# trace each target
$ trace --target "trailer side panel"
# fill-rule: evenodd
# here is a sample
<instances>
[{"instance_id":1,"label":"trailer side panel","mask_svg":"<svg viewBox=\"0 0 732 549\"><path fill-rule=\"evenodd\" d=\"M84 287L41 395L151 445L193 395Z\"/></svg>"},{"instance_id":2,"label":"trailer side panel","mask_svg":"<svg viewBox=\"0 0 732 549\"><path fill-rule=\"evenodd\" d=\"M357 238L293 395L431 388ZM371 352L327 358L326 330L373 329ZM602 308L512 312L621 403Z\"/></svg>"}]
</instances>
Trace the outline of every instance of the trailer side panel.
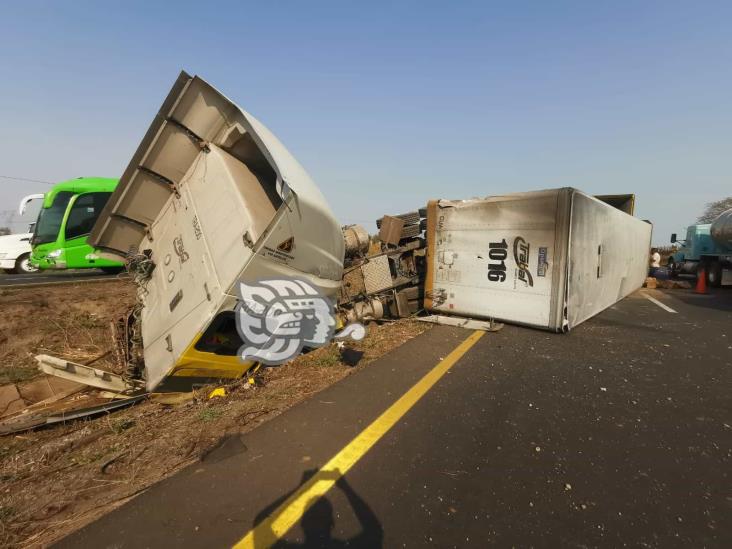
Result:
<instances>
[{"instance_id":1,"label":"trailer side panel","mask_svg":"<svg viewBox=\"0 0 732 549\"><path fill-rule=\"evenodd\" d=\"M627 214L579 191L575 191L573 196L569 256L568 305L568 317L570 329L617 302L642 286L648 271L648 257L651 241L652 225Z\"/></svg>"}]
</instances>

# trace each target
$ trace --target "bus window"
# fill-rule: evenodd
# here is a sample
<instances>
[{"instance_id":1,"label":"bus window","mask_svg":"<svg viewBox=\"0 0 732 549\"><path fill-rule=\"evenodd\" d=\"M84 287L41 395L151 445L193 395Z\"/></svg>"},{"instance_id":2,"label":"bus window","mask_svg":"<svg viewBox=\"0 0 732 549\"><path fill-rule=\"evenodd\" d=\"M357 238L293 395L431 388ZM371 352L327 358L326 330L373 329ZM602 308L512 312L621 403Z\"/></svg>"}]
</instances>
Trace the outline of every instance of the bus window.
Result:
<instances>
[{"instance_id":1,"label":"bus window","mask_svg":"<svg viewBox=\"0 0 732 549\"><path fill-rule=\"evenodd\" d=\"M75 193L67 191L62 191L57 193L51 206L40 210L32 242L34 245L52 242L57 240L60 228L69 202Z\"/></svg>"},{"instance_id":2,"label":"bus window","mask_svg":"<svg viewBox=\"0 0 732 549\"><path fill-rule=\"evenodd\" d=\"M95 222L111 194L109 193L88 193L79 196L72 207L67 220L66 225L65 238L68 240L89 234Z\"/></svg>"}]
</instances>

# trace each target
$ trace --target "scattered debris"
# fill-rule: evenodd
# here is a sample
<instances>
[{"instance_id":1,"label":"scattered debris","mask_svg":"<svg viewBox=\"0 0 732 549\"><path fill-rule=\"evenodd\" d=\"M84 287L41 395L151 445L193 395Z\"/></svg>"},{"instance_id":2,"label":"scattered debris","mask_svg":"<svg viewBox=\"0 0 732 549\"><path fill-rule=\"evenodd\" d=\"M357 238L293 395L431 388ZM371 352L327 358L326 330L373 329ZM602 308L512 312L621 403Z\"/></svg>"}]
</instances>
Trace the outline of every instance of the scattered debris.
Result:
<instances>
[{"instance_id":1,"label":"scattered debris","mask_svg":"<svg viewBox=\"0 0 732 549\"><path fill-rule=\"evenodd\" d=\"M650 289L662 288L663 289L692 289L692 283L686 280L667 279L648 277L643 286Z\"/></svg>"},{"instance_id":2,"label":"scattered debris","mask_svg":"<svg viewBox=\"0 0 732 549\"><path fill-rule=\"evenodd\" d=\"M3 386L0 386L0 417L14 413L23 409L26 405L17 389L16 385L7 385Z\"/></svg>"},{"instance_id":3,"label":"scattered debris","mask_svg":"<svg viewBox=\"0 0 732 549\"><path fill-rule=\"evenodd\" d=\"M348 354L360 355L354 368L335 343L309 353L283 366L258 370L249 383L249 376L226 386L227 398L206 398L219 384L194 392L158 394L111 414L103 413L84 421L70 421L71 416L54 417L58 422L51 428L0 437L0 477L4 488L0 495L0 508L17 510L11 515L1 517L0 546L47 545L89 522L186 465L210 454L224 436L245 432L348 375L416 335L429 329L430 325L406 319L395 323L370 326L365 340L347 343ZM58 354L77 363L89 362L110 350L109 321L125 306L134 302L134 287L126 280L97 285L51 287L44 289L48 300L59 304L59 309L40 308L31 289L14 289L0 294L0 329L11 336L8 347L4 343L1 354L7 367L32 372L34 379L3 385L1 395L15 387L26 405L46 399L71 398L78 406L110 403L114 395L42 374L34 366L34 353ZM95 367L119 373L114 357L109 354L93 363ZM12 338L32 332L34 337L20 346ZM93 319L82 323L87 327L78 327L79 319Z\"/></svg>"},{"instance_id":4,"label":"scattered debris","mask_svg":"<svg viewBox=\"0 0 732 549\"><path fill-rule=\"evenodd\" d=\"M195 395L192 391L187 392L154 393L150 395L150 399L155 402L164 405L171 406L175 406L187 404L193 400Z\"/></svg>"},{"instance_id":5,"label":"scattered debris","mask_svg":"<svg viewBox=\"0 0 732 549\"><path fill-rule=\"evenodd\" d=\"M665 289L691 289L692 287L691 282L685 280L659 279L656 286Z\"/></svg>"},{"instance_id":6,"label":"scattered debris","mask_svg":"<svg viewBox=\"0 0 732 549\"><path fill-rule=\"evenodd\" d=\"M208 397L209 399L226 397L227 395L226 389L223 387L217 387L209 393Z\"/></svg>"},{"instance_id":7,"label":"scattered debris","mask_svg":"<svg viewBox=\"0 0 732 549\"><path fill-rule=\"evenodd\" d=\"M430 315L425 317L417 317L420 321L466 328L472 330L480 330L490 332L495 332L501 330L504 325L491 319L487 321L460 317L454 317L443 315Z\"/></svg>"},{"instance_id":8,"label":"scattered debris","mask_svg":"<svg viewBox=\"0 0 732 549\"><path fill-rule=\"evenodd\" d=\"M403 218L388 216L389 215L382 217L379 233L379 240L385 244L393 246L398 246L399 242L402 238L402 232L406 223ZM419 216L417 216L417 221L419 221Z\"/></svg>"}]
</instances>

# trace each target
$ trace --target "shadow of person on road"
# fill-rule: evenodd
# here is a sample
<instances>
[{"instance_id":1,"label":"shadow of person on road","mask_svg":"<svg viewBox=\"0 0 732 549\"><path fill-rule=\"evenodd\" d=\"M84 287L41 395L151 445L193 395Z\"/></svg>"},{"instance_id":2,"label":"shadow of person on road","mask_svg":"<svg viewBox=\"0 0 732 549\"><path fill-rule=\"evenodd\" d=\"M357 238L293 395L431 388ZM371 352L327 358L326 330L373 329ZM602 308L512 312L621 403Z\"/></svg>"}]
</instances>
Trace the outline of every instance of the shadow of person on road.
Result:
<instances>
[{"instance_id":1,"label":"shadow of person on road","mask_svg":"<svg viewBox=\"0 0 732 549\"><path fill-rule=\"evenodd\" d=\"M254 521L254 546L258 548L270 547L277 548L337 548L341 547L358 548L381 548L383 544L383 529L375 514L365 502L354 490L339 471L317 471L313 469L304 472L299 485L289 493L279 498L259 513ZM302 542L290 542L279 538L272 529L272 525L285 510L282 505L305 484L313 485L323 481L335 481L335 487L341 490L347 499L355 516L359 522L361 530L357 535L347 539L333 538L335 524L333 504L325 496L311 498L306 505L306 509L300 521L304 537Z\"/></svg>"}]
</instances>

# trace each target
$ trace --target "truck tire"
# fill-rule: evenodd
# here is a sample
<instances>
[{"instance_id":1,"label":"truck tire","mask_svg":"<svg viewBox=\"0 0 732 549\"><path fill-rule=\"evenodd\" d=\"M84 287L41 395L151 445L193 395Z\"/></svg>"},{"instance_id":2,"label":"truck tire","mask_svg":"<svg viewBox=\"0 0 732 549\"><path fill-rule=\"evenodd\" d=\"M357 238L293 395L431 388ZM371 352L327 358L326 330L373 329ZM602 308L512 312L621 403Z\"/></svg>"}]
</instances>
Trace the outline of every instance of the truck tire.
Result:
<instances>
[{"instance_id":1,"label":"truck tire","mask_svg":"<svg viewBox=\"0 0 732 549\"><path fill-rule=\"evenodd\" d=\"M708 286L712 287L717 288L721 286L722 269L720 263L716 261L708 263L706 272L707 282Z\"/></svg>"},{"instance_id":2,"label":"truck tire","mask_svg":"<svg viewBox=\"0 0 732 549\"><path fill-rule=\"evenodd\" d=\"M26 253L17 258L13 272L17 274L29 274L34 273L39 270L30 263L30 253Z\"/></svg>"}]
</instances>

